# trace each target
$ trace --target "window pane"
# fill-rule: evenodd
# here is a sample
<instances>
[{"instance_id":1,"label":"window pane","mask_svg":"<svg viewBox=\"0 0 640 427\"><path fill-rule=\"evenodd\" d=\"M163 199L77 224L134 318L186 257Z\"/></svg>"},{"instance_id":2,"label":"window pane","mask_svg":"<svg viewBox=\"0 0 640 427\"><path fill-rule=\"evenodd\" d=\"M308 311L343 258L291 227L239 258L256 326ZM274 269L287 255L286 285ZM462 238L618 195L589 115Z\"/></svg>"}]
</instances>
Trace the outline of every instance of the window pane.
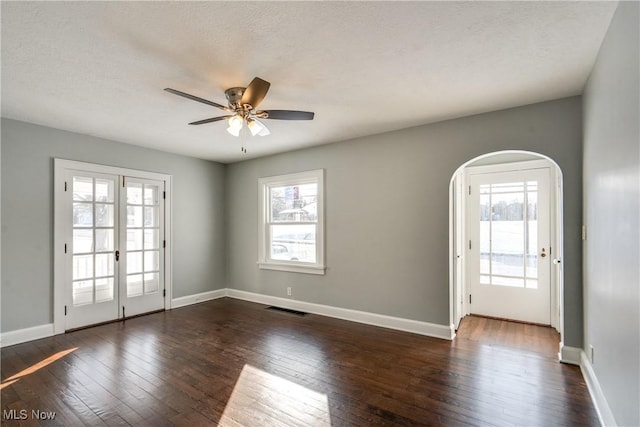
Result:
<instances>
[{"instance_id":1,"label":"window pane","mask_svg":"<svg viewBox=\"0 0 640 427\"><path fill-rule=\"evenodd\" d=\"M159 249L159 229L144 229L144 249Z\"/></svg>"},{"instance_id":2,"label":"window pane","mask_svg":"<svg viewBox=\"0 0 640 427\"><path fill-rule=\"evenodd\" d=\"M96 240L95 245L95 252L103 252L114 251L114 229L95 229L95 236Z\"/></svg>"},{"instance_id":3,"label":"window pane","mask_svg":"<svg viewBox=\"0 0 640 427\"><path fill-rule=\"evenodd\" d=\"M74 281L73 284L72 297L74 306L86 304L91 304L93 301L93 280L85 280L83 281Z\"/></svg>"},{"instance_id":4,"label":"window pane","mask_svg":"<svg viewBox=\"0 0 640 427\"><path fill-rule=\"evenodd\" d=\"M527 216L529 220L537 220L537 181L531 181L527 182L527 186L528 204Z\"/></svg>"},{"instance_id":5,"label":"window pane","mask_svg":"<svg viewBox=\"0 0 640 427\"><path fill-rule=\"evenodd\" d=\"M72 276L73 280L89 278L93 277L93 255L73 255L73 262L72 269L73 271Z\"/></svg>"},{"instance_id":6,"label":"window pane","mask_svg":"<svg viewBox=\"0 0 640 427\"><path fill-rule=\"evenodd\" d=\"M159 269L159 251L144 251L144 272L156 271L160 270Z\"/></svg>"},{"instance_id":7,"label":"window pane","mask_svg":"<svg viewBox=\"0 0 640 427\"><path fill-rule=\"evenodd\" d=\"M270 227L271 237L271 259L277 260L298 261L312 263L316 263L316 225L308 225L273 225Z\"/></svg>"},{"instance_id":8,"label":"window pane","mask_svg":"<svg viewBox=\"0 0 640 427\"><path fill-rule=\"evenodd\" d=\"M491 225L490 216L490 196L487 194L480 194L480 241L479 245L480 249L480 274L490 274L490 250L491 246L490 241L491 237L490 230ZM491 187L488 185L483 185L480 187Z\"/></svg>"},{"instance_id":9,"label":"window pane","mask_svg":"<svg viewBox=\"0 0 640 427\"><path fill-rule=\"evenodd\" d=\"M114 205L108 204L96 204L95 207L96 222L96 226L101 227L114 227Z\"/></svg>"},{"instance_id":10,"label":"window pane","mask_svg":"<svg viewBox=\"0 0 640 427\"><path fill-rule=\"evenodd\" d=\"M523 191L516 193L499 193L493 192L492 197L492 219L495 221L523 221L524 192ZM524 191L523 183L520 183L520 188Z\"/></svg>"},{"instance_id":11,"label":"window pane","mask_svg":"<svg viewBox=\"0 0 640 427\"><path fill-rule=\"evenodd\" d=\"M103 278L101 279L96 279L95 283L96 289L96 302L100 302L109 301L114 299L114 278Z\"/></svg>"},{"instance_id":12,"label":"window pane","mask_svg":"<svg viewBox=\"0 0 640 427\"><path fill-rule=\"evenodd\" d=\"M90 177L73 176L73 201L93 201L93 179Z\"/></svg>"},{"instance_id":13,"label":"window pane","mask_svg":"<svg viewBox=\"0 0 640 427\"><path fill-rule=\"evenodd\" d=\"M73 227L93 227L93 204L89 203L73 203Z\"/></svg>"},{"instance_id":14,"label":"window pane","mask_svg":"<svg viewBox=\"0 0 640 427\"><path fill-rule=\"evenodd\" d=\"M270 191L271 197L271 208L272 222L315 222L317 219L317 183L309 184L289 186L271 187Z\"/></svg>"},{"instance_id":15,"label":"window pane","mask_svg":"<svg viewBox=\"0 0 640 427\"><path fill-rule=\"evenodd\" d=\"M143 258L142 256L142 252L127 252L127 273L137 273L142 272L143 267L142 262Z\"/></svg>"},{"instance_id":16,"label":"window pane","mask_svg":"<svg viewBox=\"0 0 640 427\"><path fill-rule=\"evenodd\" d=\"M538 277L538 273L537 269L538 265L538 233L537 210L537 181L527 182L527 197L528 201L527 206L527 226L528 238L526 262L526 277L535 279ZM529 287L529 282L534 283L533 281L527 280L527 287ZM537 281L535 286L537 287Z\"/></svg>"},{"instance_id":17,"label":"window pane","mask_svg":"<svg viewBox=\"0 0 640 427\"><path fill-rule=\"evenodd\" d=\"M156 292L159 290L159 273L145 273L144 276L144 290L145 294Z\"/></svg>"},{"instance_id":18,"label":"window pane","mask_svg":"<svg viewBox=\"0 0 640 427\"><path fill-rule=\"evenodd\" d=\"M524 222L524 183L508 183L492 185L491 213L492 217L491 226L491 271L493 275L524 277L524 251L525 247ZM508 190L512 191L519 188L522 192L505 192ZM494 284L505 284L493 280Z\"/></svg>"},{"instance_id":19,"label":"window pane","mask_svg":"<svg viewBox=\"0 0 640 427\"><path fill-rule=\"evenodd\" d=\"M142 295L143 291L143 278L142 274L131 275L127 276L127 296L129 297Z\"/></svg>"},{"instance_id":20,"label":"window pane","mask_svg":"<svg viewBox=\"0 0 640 427\"><path fill-rule=\"evenodd\" d=\"M110 253L106 254L97 254L95 257L95 277L114 276L114 255Z\"/></svg>"},{"instance_id":21,"label":"window pane","mask_svg":"<svg viewBox=\"0 0 640 427\"><path fill-rule=\"evenodd\" d=\"M138 250L142 250L142 237L143 229L128 229L126 233L127 233L127 241L126 245L127 251Z\"/></svg>"},{"instance_id":22,"label":"window pane","mask_svg":"<svg viewBox=\"0 0 640 427\"><path fill-rule=\"evenodd\" d=\"M93 251L93 229L73 229L73 253L88 253Z\"/></svg>"},{"instance_id":23,"label":"window pane","mask_svg":"<svg viewBox=\"0 0 640 427\"><path fill-rule=\"evenodd\" d=\"M127 227L142 227L143 222L142 213L142 206L127 206Z\"/></svg>"},{"instance_id":24,"label":"window pane","mask_svg":"<svg viewBox=\"0 0 640 427\"><path fill-rule=\"evenodd\" d=\"M114 180L96 179L95 182L95 201L100 202L114 202Z\"/></svg>"},{"instance_id":25,"label":"window pane","mask_svg":"<svg viewBox=\"0 0 640 427\"><path fill-rule=\"evenodd\" d=\"M155 185L145 185L144 188L144 204L147 205L158 205L158 193L159 191L157 186Z\"/></svg>"},{"instance_id":26,"label":"window pane","mask_svg":"<svg viewBox=\"0 0 640 427\"><path fill-rule=\"evenodd\" d=\"M159 222L159 207L144 207L144 227L154 227L158 226Z\"/></svg>"},{"instance_id":27,"label":"window pane","mask_svg":"<svg viewBox=\"0 0 640 427\"><path fill-rule=\"evenodd\" d=\"M141 205L143 200L142 195L142 189L143 185L139 183L127 183L127 204L134 204Z\"/></svg>"}]
</instances>

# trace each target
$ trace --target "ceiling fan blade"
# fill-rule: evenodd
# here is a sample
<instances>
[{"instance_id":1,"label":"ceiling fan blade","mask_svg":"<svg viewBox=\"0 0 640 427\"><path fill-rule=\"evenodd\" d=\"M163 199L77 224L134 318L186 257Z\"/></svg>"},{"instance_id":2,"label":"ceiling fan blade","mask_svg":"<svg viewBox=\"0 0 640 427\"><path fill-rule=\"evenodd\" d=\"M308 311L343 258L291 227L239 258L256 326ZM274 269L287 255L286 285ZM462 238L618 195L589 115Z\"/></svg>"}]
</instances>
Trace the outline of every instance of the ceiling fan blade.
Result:
<instances>
[{"instance_id":1,"label":"ceiling fan blade","mask_svg":"<svg viewBox=\"0 0 640 427\"><path fill-rule=\"evenodd\" d=\"M288 110L264 110L256 113L257 116L264 119L294 120L313 120L314 116L313 112L300 111Z\"/></svg>"},{"instance_id":2,"label":"ceiling fan blade","mask_svg":"<svg viewBox=\"0 0 640 427\"><path fill-rule=\"evenodd\" d=\"M189 123L189 125L198 125L219 121L224 120L233 117L232 115L229 115L225 116L221 116L197 121Z\"/></svg>"},{"instance_id":3,"label":"ceiling fan blade","mask_svg":"<svg viewBox=\"0 0 640 427\"><path fill-rule=\"evenodd\" d=\"M254 109L260 104L266 95L270 87L270 83L256 76L246 88L243 94L241 102L243 105L247 104L251 105Z\"/></svg>"},{"instance_id":4,"label":"ceiling fan blade","mask_svg":"<svg viewBox=\"0 0 640 427\"><path fill-rule=\"evenodd\" d=\"M192 95L174 89L168 88L163 89L170 93L190 99L199 102L219 108L226 111L231 111L230 108L220 104Z\"/></svg>"}]
</instances>

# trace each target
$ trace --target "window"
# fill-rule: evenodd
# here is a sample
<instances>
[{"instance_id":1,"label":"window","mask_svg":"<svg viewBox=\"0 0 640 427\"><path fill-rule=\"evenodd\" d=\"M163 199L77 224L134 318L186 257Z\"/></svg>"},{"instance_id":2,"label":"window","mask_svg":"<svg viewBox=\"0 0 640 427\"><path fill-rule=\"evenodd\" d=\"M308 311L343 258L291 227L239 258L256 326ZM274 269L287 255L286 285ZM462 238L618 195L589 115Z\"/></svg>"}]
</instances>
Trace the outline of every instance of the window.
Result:
<instances>
[{"instance_id":1,"label":"window","mask_svg":"<svg viewBox=\"0 0 640 427\"><path fill-rule=\"evenodd\" d=\"M260 268L314 274L324 274L324 217L323 213L324 169L259 179L260 206L259 263Z\"/></svg>"}]
</instances>

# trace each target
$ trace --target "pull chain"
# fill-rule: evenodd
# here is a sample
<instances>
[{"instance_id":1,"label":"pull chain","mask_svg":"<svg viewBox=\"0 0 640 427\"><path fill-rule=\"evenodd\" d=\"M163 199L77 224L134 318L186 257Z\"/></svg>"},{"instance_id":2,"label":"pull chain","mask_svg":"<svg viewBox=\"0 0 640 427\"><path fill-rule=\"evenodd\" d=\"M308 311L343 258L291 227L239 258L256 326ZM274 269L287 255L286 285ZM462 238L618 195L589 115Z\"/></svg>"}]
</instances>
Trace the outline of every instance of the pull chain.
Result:
<instances>
[{"instance_id":1,"label":"pull chain","mask_svg":"<svg viewBox=\"0 0 640 427\"><path fill-rule=\"evenodd\" d=\"M243 128L241 130L241 135L240 133L241 139L241 152L245 154L247 153L246 145L247 145L248 134L248 130L244 125Z\"/></svg>"}]
</instances>

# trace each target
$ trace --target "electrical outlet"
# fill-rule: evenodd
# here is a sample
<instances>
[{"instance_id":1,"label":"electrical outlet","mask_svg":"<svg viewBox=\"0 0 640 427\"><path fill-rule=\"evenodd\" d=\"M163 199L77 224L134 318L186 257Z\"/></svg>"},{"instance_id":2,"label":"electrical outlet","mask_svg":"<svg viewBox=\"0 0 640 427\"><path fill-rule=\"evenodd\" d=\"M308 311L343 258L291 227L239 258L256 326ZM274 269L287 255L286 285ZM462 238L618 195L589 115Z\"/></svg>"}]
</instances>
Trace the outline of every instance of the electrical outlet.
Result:
<instances>
[{"instance_id":1,"label":"electrical outlet","mask_svg":"<svg viewBox=\"0 0 640 427\"><path fill-rule=\"evenodd\" d=\"M291 287L287 287L287 295L290 296L292 295L292 289Z\"/></svg>"}]
</instances>

